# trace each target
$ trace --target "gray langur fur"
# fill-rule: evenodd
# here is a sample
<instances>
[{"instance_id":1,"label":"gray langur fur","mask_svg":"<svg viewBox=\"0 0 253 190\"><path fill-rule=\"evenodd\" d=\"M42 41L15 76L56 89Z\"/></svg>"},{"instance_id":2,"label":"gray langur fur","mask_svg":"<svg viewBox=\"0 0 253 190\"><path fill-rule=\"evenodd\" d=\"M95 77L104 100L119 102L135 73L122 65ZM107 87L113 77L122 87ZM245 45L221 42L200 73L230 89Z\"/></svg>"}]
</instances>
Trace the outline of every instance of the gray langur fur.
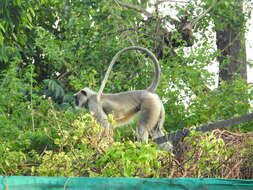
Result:
<instances>
[{"instance_id":1,"label":"gray langur fur","mask_svg":"<svg viewBox=\"0 0 253 190\"><path fill-rule=\"evenodd\" d=\"M127 124L138 114L140 114L140 119L139 119L136 131L138 141L148 141L149 134L153 140L154 139L164 136L163 130L163 126L165 117L165 113L163 105L158 95L154 93L159 83L160 79L160 72L161 74L159 63L157 59L153 53L148 50L148 49L136 46L132 46L123 49L118 52L113 58L109 66L101 85L99 92L97 93L89 88L84 88L75 94L74 95L77 109L84 108L88 109L92 113L95 118L105 129L107 132L111 124L108 121L108 115L111 114L117 125ZM104 94L102 93L112 68L116 61L119 56L124 52L131 50L139 50L145 52L152 60L154 64L155 72L155 76L152 82L148 88L144 90L136 90L123 92L112 94ZM166 149L173 149L169 141L164 143L160 144L161 148Z\"/></svg>"}]
</instances>

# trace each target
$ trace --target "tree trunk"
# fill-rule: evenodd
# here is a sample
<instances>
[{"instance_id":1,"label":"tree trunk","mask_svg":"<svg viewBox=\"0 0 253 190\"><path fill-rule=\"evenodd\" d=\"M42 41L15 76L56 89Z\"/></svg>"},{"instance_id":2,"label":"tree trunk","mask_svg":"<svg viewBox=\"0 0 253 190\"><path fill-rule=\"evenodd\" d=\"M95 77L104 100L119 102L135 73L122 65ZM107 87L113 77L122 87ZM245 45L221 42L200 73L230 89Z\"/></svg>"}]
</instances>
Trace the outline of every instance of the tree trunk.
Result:
<instances>
[{"instance_id":1,"label":"tree trunk","mask_svg":"<svg viewBox=\"0 0 253 190\"><path fill-rule=\"evenodd\" d=\"M232 21L229 23L222 18L218 19L219 24L221 24L224 26L223 29L216 29L216 40L217 48L221 51L221 55L218 57L219 65L219 83L224 80L229 82L237 75L241 76L243 79L247 80L247 72L246 55L245 38L244 23L236 22L239 16L241 16L243 8L240 2L242 0L234 0L238 3L234 10L227 10L229 11L233 11L233 18L229 20ZM218 23L216 23L216 27Z\"/></svg>"}]
</instances>

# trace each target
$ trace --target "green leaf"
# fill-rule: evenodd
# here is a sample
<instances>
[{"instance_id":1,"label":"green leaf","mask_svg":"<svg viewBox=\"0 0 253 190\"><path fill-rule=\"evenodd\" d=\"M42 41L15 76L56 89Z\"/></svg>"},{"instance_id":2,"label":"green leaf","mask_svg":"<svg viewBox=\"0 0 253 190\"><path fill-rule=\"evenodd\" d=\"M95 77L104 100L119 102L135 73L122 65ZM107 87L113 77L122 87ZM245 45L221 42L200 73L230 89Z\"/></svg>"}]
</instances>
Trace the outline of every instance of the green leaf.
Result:
<instances>
[{"instance_id":1,"label":"green leaf","mask_svg":"<svg viewBox=\"0 0 253 190\"><path fill-rule=\"evenodd\" d=\"M5 29L3 25L0 23L0 29L1 29L3 33L5 33Z\"/></svg>"},{"instance_id":2,"label":"green leaf","mask_svg":"<svg viewBox=\"0 0 253 190\"><path fill-rule=\"evenodd\" d=\"M28 9L32 15L34 18L35 16L35 12L33 8L31 7L28 8Z\"/></svg>"},{"instance_id":3,"label":"green leaf","mask_svg":"<svg viewBox=\"0 0 253 190\"><path fill-rule=\"evenodd\" d=\"M0 31L0 45L3 45L4 39L4 37Z\"/></svg>"}]
</instances>

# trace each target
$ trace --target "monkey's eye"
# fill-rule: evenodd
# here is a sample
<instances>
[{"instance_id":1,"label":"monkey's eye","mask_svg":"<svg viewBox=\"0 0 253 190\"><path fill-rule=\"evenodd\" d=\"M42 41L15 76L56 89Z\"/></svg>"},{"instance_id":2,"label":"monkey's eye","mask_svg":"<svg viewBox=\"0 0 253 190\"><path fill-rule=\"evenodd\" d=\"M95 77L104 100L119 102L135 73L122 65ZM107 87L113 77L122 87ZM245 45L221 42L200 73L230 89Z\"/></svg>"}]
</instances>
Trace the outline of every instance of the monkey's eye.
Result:
<instances>
[{"instance_id":1,"label":"monkey's eye","mask_svg":"<svg viewBox=\"0 0 253 190\"><path fill-rule=\"evenodd\" d=\"M85 96L87 96L87 92L83 90L81 90L81 93Z\"/></svg>"}]
</instances>

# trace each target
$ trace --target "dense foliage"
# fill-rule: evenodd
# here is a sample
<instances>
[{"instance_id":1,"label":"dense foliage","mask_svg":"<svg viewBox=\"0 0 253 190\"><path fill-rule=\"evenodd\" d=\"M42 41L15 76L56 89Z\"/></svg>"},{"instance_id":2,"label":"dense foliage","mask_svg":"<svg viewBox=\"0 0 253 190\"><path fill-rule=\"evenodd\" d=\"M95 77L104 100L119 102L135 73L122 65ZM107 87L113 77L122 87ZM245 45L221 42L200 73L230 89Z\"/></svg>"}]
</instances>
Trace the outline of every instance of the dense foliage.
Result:
<instances>
[{"instance_id":1,"label":"dense foliage","mask_svg":"<svg viewBox=\"0 0 253 190\"><path fill-rule=\"evenodd\" d=\"M177 15L167 15L163 17L155 11L153 20L147 22L140 12L120 6L116 1L102 0L35 0L31 1L21 0L0 0L0 7L0 129L0 175L33 175L56 176L101 176L178 177L182 176L193 177L230 177L253 178L252 170L246 175L231 176L228 168L234 164L234 154L243 159L239 166L252 168L252 137L246 136L243 143L236 144L239 148L227 143L222 137L213 133L203 134L193 134L188 140L187 152L180 156L181 160L174 154L159 150L156 145L135 142L134 130L135 124L129 127L113 129L113 137L101 139L97 138L101 128L85 110L78 111L73 108L72 94L87 85L97 91L112 56L121 48L132 45L147 47L157 54L162 70L162 78L157 92L162 99L166 110L165 130L169 131L238 116L252 111L253 87L238 76L231 82L222 81L219 88L214 88L216 79L215 74L207 70L221 53L214 46L215 38L213 34L215 27L224 27L217 24L217 17L222 16L228 22L241 22L244 27L245 22L250 16L249 12L253 5L250 1L245 3L245 12L240 15L237 20L230 20L230 0L219 1L212 12L204 17L196 27L190 41L184 40L177 27L180 22L177 18L183 18L186 14L190 20L208 8L213 1L206 0L175 4L165 4L164 8L177 11ZM132 89L143 89L151 82L152 70L148 58L135 52L128 52L121 57L115 66L106 87L105 92L117 92ZM169 22L171 43L161 44L157 36ZM235 126L231 130L238 133L252 132L252 121ZM146 0L137 1L125 0L145 9L154 5ZM230 59L226 59L224 64L229 64ZM221 163L226 159L229 164Z\"/></svg>"}]
</instances>

